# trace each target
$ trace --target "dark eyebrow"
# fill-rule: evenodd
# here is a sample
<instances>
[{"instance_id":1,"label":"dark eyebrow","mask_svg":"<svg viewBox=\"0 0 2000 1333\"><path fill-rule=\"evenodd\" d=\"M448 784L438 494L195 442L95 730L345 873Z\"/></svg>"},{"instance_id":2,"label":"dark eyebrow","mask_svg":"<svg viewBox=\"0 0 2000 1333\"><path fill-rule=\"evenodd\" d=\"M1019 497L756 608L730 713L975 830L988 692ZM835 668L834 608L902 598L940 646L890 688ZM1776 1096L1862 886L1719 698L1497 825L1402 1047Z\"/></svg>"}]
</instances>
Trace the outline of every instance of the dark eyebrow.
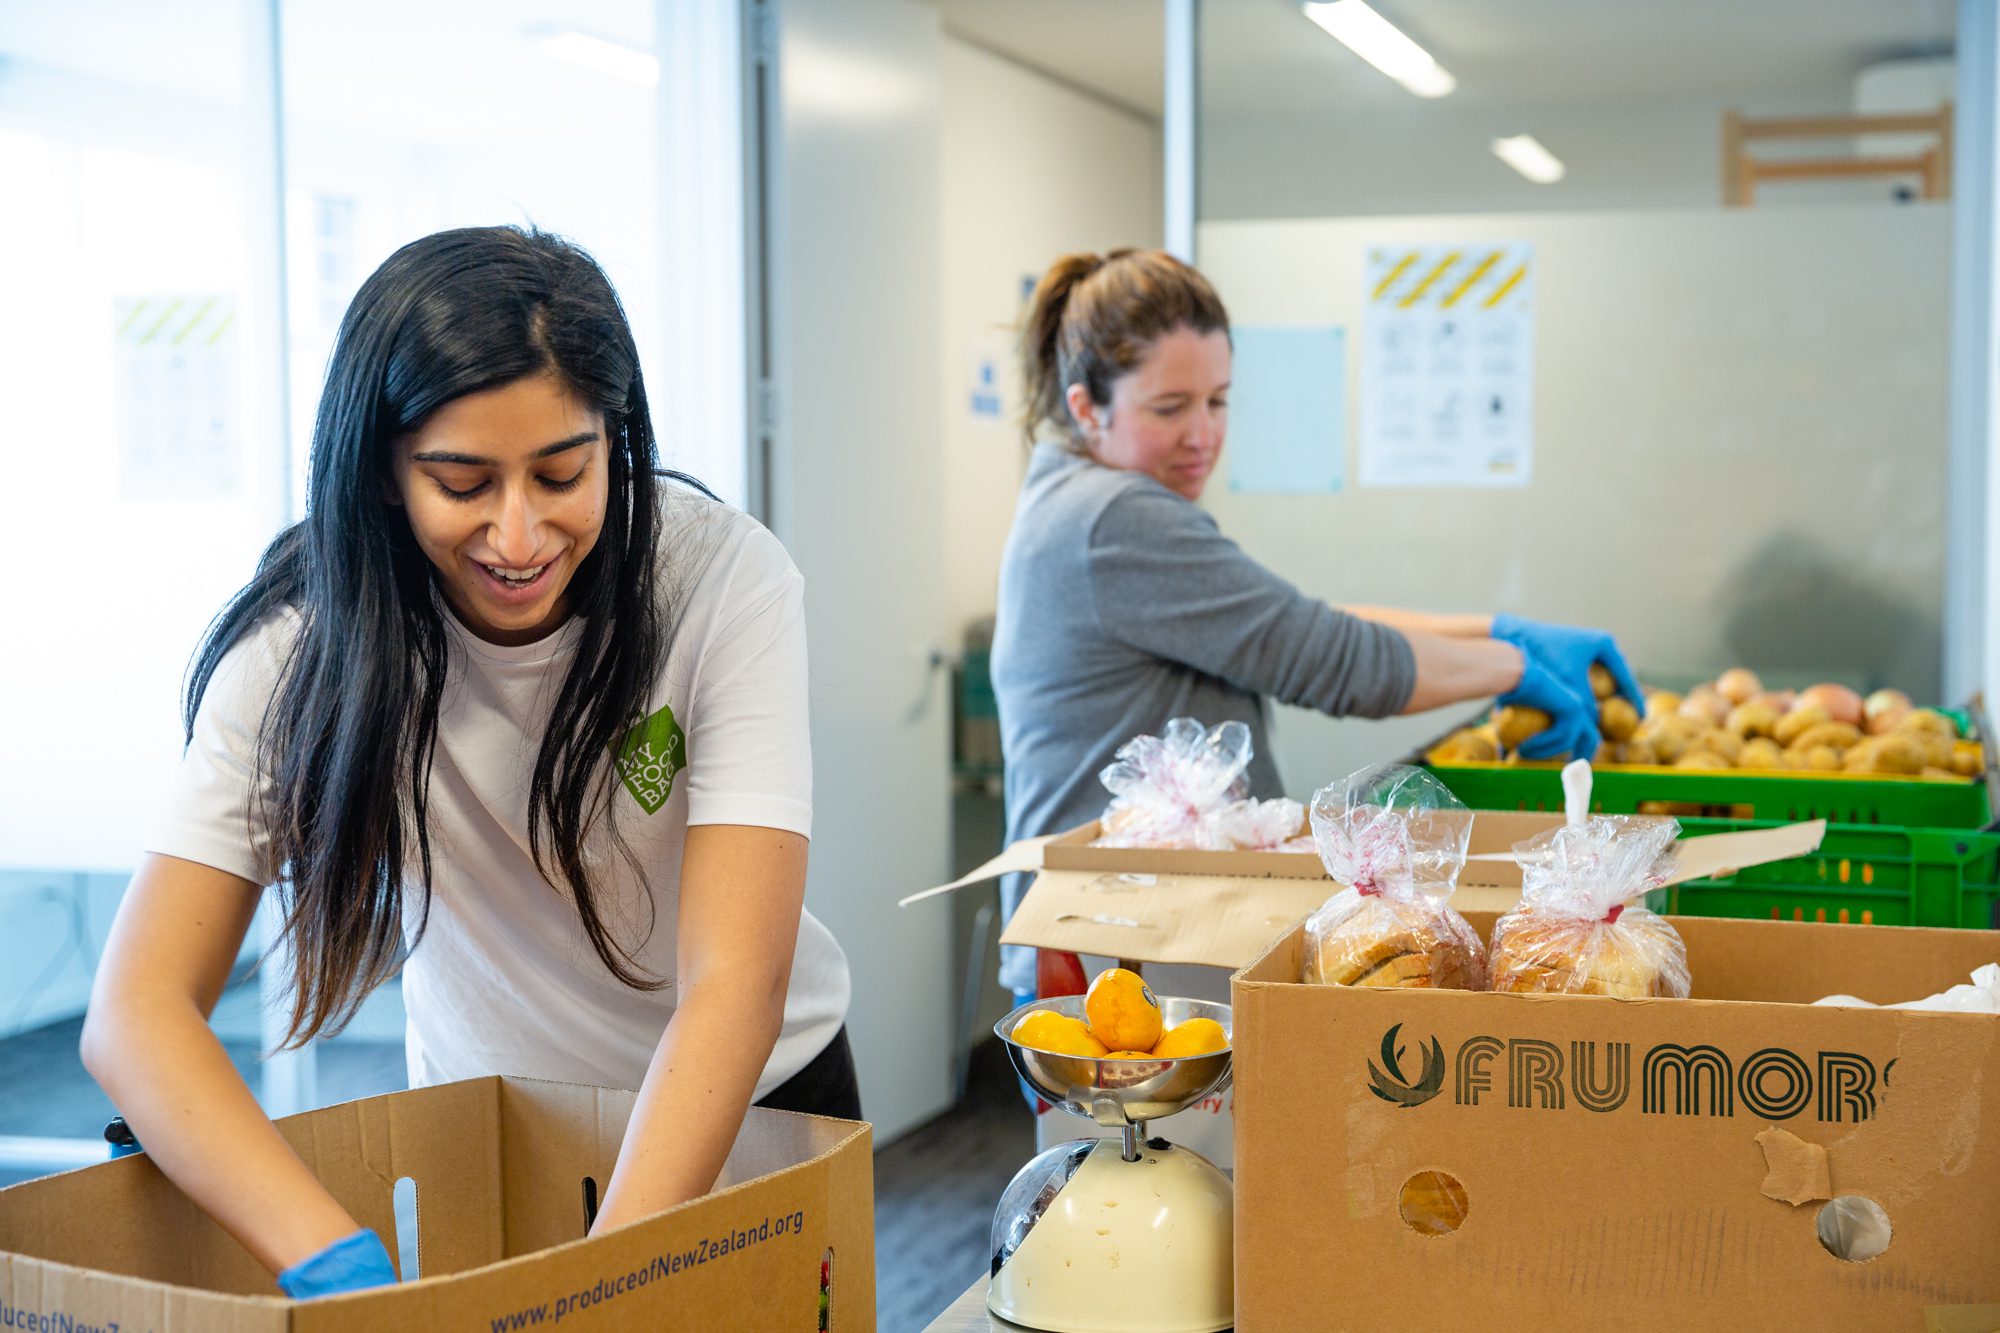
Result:
<instances>
[{"instance_id":1,"label":"dark eyebrow","mask_svg":"<svg viewBox=\"0 0 2000 1333\"><path fill-rule=\"evenodd\" d=\"M448 451L425 451L411 456L413 462L476 466L492 466L497 460L487 457ZM588 431L547 445L537 450L532 457L537 460L551 457L577 447L598 441L601 437L597 431Z\"/></svg>"}]
</instances>

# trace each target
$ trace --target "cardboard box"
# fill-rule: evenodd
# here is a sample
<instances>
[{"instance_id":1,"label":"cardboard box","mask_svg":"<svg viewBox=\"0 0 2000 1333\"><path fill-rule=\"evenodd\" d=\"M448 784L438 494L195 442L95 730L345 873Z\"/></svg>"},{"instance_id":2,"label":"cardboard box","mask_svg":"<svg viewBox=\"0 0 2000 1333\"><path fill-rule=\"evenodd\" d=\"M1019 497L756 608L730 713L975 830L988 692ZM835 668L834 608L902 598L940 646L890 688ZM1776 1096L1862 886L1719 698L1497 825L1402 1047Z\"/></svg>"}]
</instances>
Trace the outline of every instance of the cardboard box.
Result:
<instances>
[{"instance_id":1,"label":"cardboard box","mask_svg":"<svg viewBox=\"0 0 2000 1333\"><path fill-rule=\"evenodd\" d=\"M2000 1127L1984 1123L2000 1106L2000 1016L1809 1006L1836 992L1884 1003L1935 994L2000 956L2000 935L1986 932L1677 917L1687 947L1695 999L1660 1000L1307 986L1297 983L1303 929L1292 929L1234 979L1237 1328L1244 1330L1458 1327L1568 1329L1946 1330L2000 1328ZM1885 1209L1892 1230L1887 1250L1866 1263L1835 1258L1817 1239L1821 1198L1860 1194ZM1429 1170L1450 1173L1465 1189L1464 1222L1451 1234L1418 1234L1400 1216L1404 1182ZM1466 915L1490 939L1492 913Z\"/></svg>"},{"instance_id":2,"label":"cardboard box","mask_svg":"<svg viewBox=\"0 0 2000 1333\"><path fill-rule=\"evenodd\" d=\"M824 1262L832 1330L875 1328L871 1131L865 1124L752 1108L714 1193L597 1239L584 1240L586 1196L608 1181L632 1104L632 1093L508 1078L486 1078L363 1100L279 1120L282 1133L349 1212L399 1253L392 1196L400 1179L414 1180L419 1275L392 1288L299 1304L279 1297L268 1273L140 1155L0 1190L0 1328L50 1333L116 1329L123 1333L328 1333L365 1330L666 1329L818 1330Z\"/></svg>"}]
</instances>

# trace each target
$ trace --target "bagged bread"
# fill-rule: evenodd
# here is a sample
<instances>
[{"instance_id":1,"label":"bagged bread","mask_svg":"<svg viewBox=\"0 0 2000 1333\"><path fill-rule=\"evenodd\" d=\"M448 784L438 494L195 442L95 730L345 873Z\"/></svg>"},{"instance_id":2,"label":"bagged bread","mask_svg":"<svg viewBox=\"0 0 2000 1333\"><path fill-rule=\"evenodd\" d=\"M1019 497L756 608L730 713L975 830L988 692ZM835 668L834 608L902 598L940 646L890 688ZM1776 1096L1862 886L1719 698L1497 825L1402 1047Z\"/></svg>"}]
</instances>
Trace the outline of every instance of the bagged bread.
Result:
<instances>
[{"instance_id":1,"label":"bagged bread","mask_svg":"<svg viewBox=\"0 0 2000 1333\"><path fill-rule=\"evenodd\" d=\"M1238 720L1208 729L1191 717L1171 719L1160 736L1140 735L1119 748L1113 763L1101 771L1100 780L1114 797L1101 818L1095 846L1227 851L1276 849L1296 835L1304 818L1303 808L1296 800L1247 800L1247 769L1254 752L1250 729Z\"/></svg>"},{"instance_id":2,"label":"bagged bread","mask_svg":"<svg viewBox=\"0 0 2000 1333\"><path fill-rule=\"evenodd\" d=\"M1484 950L1475 931L1448 903L1467 854L1472 814L1433 775L1409 766L1393 765L1362 771L1316 792L1310 812L1313 841L1329 874L1343 886L1306 921L1302 979L1308 983L1410 988L1482 989L1485 978Z\"/></svg>"},{"instance_id":3,"label":"bagged bread","mask_svg":"<svg viewBox=\"0 0 2000 1333\"><path fill-rule=\"evenodd\" d=\"M1572 818L1566 825L1515 846L1522 867L1523 889L1521 904L1496 922L1489 957L1494 991L1579 993L1625 997L1687 997L1691 986L1684 945L1673 926L1635 901L1664 881L1662 858L1680 832L1675 820L1663 818L1595 815Z\"/></svg>"}]
</instances>

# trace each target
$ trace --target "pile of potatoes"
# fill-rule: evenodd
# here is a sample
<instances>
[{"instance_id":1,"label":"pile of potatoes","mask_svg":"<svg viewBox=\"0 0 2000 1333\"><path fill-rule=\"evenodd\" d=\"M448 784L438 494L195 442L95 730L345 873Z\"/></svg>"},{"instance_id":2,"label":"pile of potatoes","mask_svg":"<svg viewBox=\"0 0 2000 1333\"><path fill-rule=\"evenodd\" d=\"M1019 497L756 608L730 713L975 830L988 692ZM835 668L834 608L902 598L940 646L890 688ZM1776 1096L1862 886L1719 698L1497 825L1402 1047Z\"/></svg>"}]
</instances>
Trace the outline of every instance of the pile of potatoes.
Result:
<instances>
[{"instance_id":1,"label":"pile of potatoes","mask_svg":"<svg viewBox=\"0 0 2000 1333\"><path fill-rule=\"evenodd\" d=\"M1978 776L1986 767L1982 745L1959 737L1954 720L1933 709L1917 708L1900 690L1879 690L1865 698L1842 685L1820 684L1799 692L1766 690L1754 672L1738 667L1681 695L1648 689L1643 713L1617 693L1609 673L1594 666L1590 680L1597 697L1603 742L1592 761L1599 764L1656 765L1683 769L1833 772L1960 779ZM1507 707L1479 726L1449 736L1430 757L1439 764L1513 761L1521 744L1550 725L1548 714L1532 708Z\"/></svg>"}]
</instances>

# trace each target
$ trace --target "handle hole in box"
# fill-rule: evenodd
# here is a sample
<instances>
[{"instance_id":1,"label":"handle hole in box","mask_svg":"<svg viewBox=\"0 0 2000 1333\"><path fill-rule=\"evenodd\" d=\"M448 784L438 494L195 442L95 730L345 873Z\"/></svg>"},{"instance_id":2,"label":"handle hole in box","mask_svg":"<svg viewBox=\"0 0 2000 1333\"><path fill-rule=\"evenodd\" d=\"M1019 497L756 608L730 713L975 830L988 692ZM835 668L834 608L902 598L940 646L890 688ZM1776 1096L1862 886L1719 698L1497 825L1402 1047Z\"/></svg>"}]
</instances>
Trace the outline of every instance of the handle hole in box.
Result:
<instances>
[{"instance_id":1,"label":"handle hole in box","mask_svg":"<svg viewBox=\"0 0 2000 1333\"><path fill-rule=\"evenodd\" d=\"M421 1275L420 1231L417 1182L411 1177L405 1176L396 1180L392 1190L392 1202L399 1275L402 1282L416 1281Z\"/></svg>"},{"instance_id":2,"label":"handle hole in box","mask_svg":"<svg viewBox=\"0 0 2000 1333\"><path fill-rule=\"evenodd\" d=\"M581 1183L582 1190L584 1221L583 1232L587 1236L592 1228L599 1210L599 1197L597 1184L593 1177L584 1176Z\"/></svg>"},{"instance_id":3,"label":"handle hole in box","mask_svg":"<svg viewBox=\"0 0 2000 1333\"><path fill-rule=\"evenodd\" d=\"M1462 1225L1469 1210L1469 1197L1462 1183L1448 1173L1437 1171L1423 1171L1405 1181L1399 1196L1399 1214L1406 1225L1423 1235L1440 1236L1454 1232Z\"/></svg>"},{"instance_id":4,"label":"handle hole in box","mask_svg":"<svg viewBox=\"0 0 2000 1333\"><path fill-rule=\"evenodd\" d=\"M1865 1263L1878 1257L1889 1247L1892 1231L1890 1220L1885 1210L1873 1200L1860 1195L1840 1195L1827 1202L1817 1213L1816 1229L1819 1242L1831 1254L1846 1262Z\"/></svg>"}]
</instances>

